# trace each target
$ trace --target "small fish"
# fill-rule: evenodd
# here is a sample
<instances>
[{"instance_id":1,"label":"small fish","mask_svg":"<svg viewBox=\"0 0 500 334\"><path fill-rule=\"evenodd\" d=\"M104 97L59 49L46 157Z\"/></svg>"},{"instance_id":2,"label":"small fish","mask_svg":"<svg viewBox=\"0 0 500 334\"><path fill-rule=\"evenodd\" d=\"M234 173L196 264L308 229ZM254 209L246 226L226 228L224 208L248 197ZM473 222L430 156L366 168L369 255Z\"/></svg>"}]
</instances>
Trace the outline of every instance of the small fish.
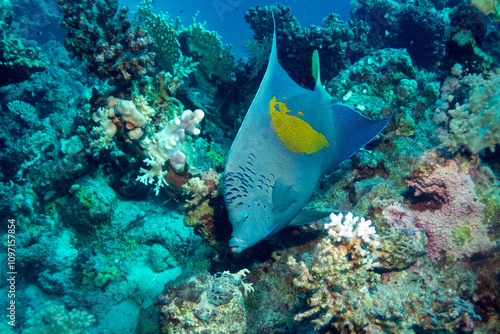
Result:
<instances>
[{"instance_id":1,"label":"small fish","mask_svg":"<svg viewBox=\"0 0 500 334\"><path fill-rule=\"evenodd\" d=\"M230 150L225 170L226 175L233 175L234 179L225 191L225 198L229 219L233 228L232 237L228 244L234 253L238 253L286 227L306 224L328 216L330 213L303 209L313 192L320 177L329 172L374 138L386 125L391 117L376 120L368 118L346 106L332 103L332 98L321 85L318 52L313 52L313 76L317 82L313 91L301 87L291 79L278 62L275 27L272 49L266 73ZM242 185L248 190L248 196L235 203L231 195L234 188ZM243 176L239 172L243 167L253 175L262 176L254 180ZM241 178L234 178L238 173Z\"/></svg>"}]
</instances>

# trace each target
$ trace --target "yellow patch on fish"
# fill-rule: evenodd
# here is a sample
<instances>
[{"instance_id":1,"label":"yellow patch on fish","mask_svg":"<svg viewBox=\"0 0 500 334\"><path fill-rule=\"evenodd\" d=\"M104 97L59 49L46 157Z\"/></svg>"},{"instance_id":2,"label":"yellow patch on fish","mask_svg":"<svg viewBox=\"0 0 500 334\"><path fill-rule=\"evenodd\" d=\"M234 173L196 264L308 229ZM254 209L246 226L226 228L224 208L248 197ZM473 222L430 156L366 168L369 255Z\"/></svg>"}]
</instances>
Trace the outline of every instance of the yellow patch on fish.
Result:
<instances>
[{"instance_id":1,"label":"yellow patch on fish","mask_svg":"<svg viewBox=\"0 0 500 334\"><path fill-rule=\"evenodd\" d=\"M324 135L315 130L305 121L298 117L286 114L291 111L286 106L286 102L278 102L275 95L269 102L270 110L270 114L275 132L284 145L291 151L295 153L303 153L312 154L317 152L326 147L330 146L328 141Z\"/></svg>"}]
</instances>

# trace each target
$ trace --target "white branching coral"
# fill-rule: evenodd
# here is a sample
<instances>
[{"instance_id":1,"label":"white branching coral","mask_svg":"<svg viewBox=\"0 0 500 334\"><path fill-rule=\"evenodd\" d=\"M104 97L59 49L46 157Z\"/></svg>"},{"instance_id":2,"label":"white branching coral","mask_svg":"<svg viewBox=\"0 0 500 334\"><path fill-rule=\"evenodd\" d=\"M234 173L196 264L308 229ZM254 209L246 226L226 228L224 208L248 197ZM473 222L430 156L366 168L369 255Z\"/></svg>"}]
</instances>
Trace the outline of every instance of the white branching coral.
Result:
<instances>
[{"instance_id":1,"label":"white branching coral","mask_svg":"<svg viewBox=\"0 0 500 334\"><path fill-rule=\"evenodd\" d=\"M336 216L333 212L330 216L331 222L326 224L324 226L328 231L329 236L333 238L335 241L339 242L344 238L350 241L354 241L353 238L355 239L360 238L366 245L377 249L380 245L378 241L378 236L376 233L375 227L371 226L371 220L366 220L362 217L355 217L350 211L346 216L344 220L342 220L344 214L340 213Z\"/></svg>"}]
</instances>

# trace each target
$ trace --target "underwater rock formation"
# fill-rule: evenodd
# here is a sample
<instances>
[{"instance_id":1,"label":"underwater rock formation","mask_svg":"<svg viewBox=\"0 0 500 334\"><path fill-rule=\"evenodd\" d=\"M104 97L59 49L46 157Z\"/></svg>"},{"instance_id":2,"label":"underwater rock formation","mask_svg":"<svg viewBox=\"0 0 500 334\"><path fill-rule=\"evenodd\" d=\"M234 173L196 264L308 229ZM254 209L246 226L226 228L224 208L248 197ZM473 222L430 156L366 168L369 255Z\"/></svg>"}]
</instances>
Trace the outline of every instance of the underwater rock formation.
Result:
<instances>
[{"instance_id":1,"label":"underwater rock formation","mask_svg":"<svg viewBox=\"0 0 500 334\"><path fill-rule=\"evenodd\" d=\"M252 284L243 282L248 270L244 269L235 274L231 274L227 271L213 275L206 274L200 274L181 284L173 287L167 287L166 291L162 293L156 305L160 308L161 328L162 333L201 333L205 332L212 333L246 333L246 320L244 300L244 296L253 291ZM241 285L243 292L239 289Z\"/></svg>"}]
</instances>

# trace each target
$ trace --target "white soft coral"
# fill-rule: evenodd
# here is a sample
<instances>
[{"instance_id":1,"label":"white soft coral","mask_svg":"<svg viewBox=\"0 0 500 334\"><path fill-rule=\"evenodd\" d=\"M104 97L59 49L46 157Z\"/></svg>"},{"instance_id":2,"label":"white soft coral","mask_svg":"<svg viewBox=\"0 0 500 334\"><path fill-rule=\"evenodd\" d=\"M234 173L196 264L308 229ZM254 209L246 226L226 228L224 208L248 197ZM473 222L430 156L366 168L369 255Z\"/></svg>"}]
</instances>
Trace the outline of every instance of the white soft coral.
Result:
<instances>
[{"instance_id":1,"label":"white soft coral","mask_svg":"<svg viewBox=\"0 0 500 334\"><path fill-rule=\"evenodd\" d=\"M148 157L143 161L153 168L148 170L142 167L140 171L144 175L138 176L137 180L145 184L151 184L155 182L155 178L157 178L155 190L157 196L161 187L168 185L165 179L167 171L163 171L163 166L168 159L175 170L181 170L185 163L185 157L184 153L180 152L180 147L185 138L185 131L191 132L197 136L201 131L195 126L200 123L204 116L204 112L199 109L193 111L189 110L185 110L180 117L170 120L161 131L148 138L141 141L141 145L145 150Z\"/></svg>"}]
</instances>

